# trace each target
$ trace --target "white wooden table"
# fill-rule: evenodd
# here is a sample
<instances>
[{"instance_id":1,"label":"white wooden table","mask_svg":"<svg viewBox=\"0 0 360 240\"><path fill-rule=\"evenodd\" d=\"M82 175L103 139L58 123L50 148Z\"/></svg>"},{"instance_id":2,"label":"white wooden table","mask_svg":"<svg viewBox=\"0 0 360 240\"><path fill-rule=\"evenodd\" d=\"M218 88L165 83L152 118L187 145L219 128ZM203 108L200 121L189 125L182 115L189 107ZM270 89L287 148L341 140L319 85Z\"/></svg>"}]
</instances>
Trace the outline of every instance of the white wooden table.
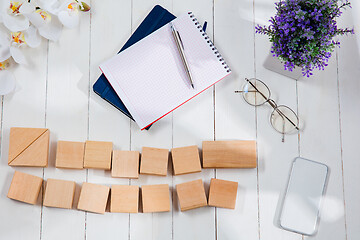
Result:
<instances>
[{"instance_id":1,"label":"white wooden table","mask_svg":"<svg viewBox=\"0 0 360 240\"><path fill-rule=\"evenodd\" d=\"M271 47L267 37L254 34L254 23L265 23L274 12L273 0L131 0L103 0L90 2L92 9L91 15L83 15L78 29L64 31L60 41L56 43L44 41L39 49L27 49L27 57L31 56L32 64L28 67L18 66L15 71L18 85L15 93L1 98L1 152L0 175L1 190L0 203L0 239L12 240L61 239L126 239L137 240L198 239L291 240L309 239L280 229L274 225L274 217L279 208L278 202L285 188L291 163L294 157L301 156L327 164L331 170L322 217L318 233L313 239L334 240L360 240L360 163L359 159L360 111L360 40L358 35L341 38L341 48L336 50L326 70L318 73L310 79L292 80L265 69L263 63ZM155 124L150 131L140 131L137 125L95 94L91 87L100 74L98 65L117 52L155 4L160 4L176 15L192 10L201 22L208 21L208 33L233 70L232 76L224 80ZM234 139L257 140L258 169L238 169L204 170L200 173L174 177L170 168L167 177L142 176L137 180L115 179L108 172L99 170L63 170L54 168L56 140L84 141L88 139L93 140L113 141L115 149L128 150L141 150L142 146L169 148L196 144L200 147L203 140L229 140ZM172 187L172 211L167 213L111 214L100 215L78 211L42 207L40 203L35 206L16 202L6 197L14 169L43 177L77 181L77 196L81 183L85 181L107 185L116 184L128 184L137 185L167 183ZM286 136L284 144L269 122L270 107L253 108L232 92L241 87L244 77L255 77L264 80L273 93L272 97L280 104L285 104L296 110L305 124L303 130L297 135ZM239 182L236 210L218 209L208 207L180 213L175 188L176 184L202 177L207 188L212 177ZM51 133L49 168L12 168L7 165L9 130L12 126L35 127L48 127ZM360 4L353 0L353 9L346 11L339 23L340 26L354 26L360 31Z\"/></svg>"}]
</instances>

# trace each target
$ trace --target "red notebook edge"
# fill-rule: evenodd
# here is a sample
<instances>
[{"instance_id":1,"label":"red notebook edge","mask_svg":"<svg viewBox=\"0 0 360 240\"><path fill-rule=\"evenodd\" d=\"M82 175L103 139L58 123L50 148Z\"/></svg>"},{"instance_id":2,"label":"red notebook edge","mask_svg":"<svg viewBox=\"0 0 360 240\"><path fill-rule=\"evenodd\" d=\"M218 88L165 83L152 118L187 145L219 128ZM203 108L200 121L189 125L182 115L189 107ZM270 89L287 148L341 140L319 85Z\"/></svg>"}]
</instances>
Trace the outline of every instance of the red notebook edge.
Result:
<instances>
[{"instance_id":1,"label":"red notebook edge","mask_svg":"<svg viewBox=\"0 0 360 240\"><path fill-rule=\"evenodd\" d=\"M189 101L200 94L216 84L231 74L233 72L230 72L222 78L217 81L201 91L192 97L188 99L176 107L160 117L151 123L146 126L142 128L141 127L141 132L142 131L148 127L164 117L175 110ZM99 67L99 68L103 74L105 74L104 73L100 66ZM111 82L110 83L112 86Z\"/></svg>"},{"instance_id":2,"label":"red notebook edge","mask_svg":"<svg viewBox=\"0 0 360 240\"><path fill-rule=\"evenodd\" d=\"M149 126L156 122L167 115L175 110L189 101L200 94L216 84L231 74L231 71L230 73L226 75L222 78L217 81L201 91L195 95L179 105L167 113L157 119L140 130L142 131L148 127Z\"/></svg>"}]
</instances>

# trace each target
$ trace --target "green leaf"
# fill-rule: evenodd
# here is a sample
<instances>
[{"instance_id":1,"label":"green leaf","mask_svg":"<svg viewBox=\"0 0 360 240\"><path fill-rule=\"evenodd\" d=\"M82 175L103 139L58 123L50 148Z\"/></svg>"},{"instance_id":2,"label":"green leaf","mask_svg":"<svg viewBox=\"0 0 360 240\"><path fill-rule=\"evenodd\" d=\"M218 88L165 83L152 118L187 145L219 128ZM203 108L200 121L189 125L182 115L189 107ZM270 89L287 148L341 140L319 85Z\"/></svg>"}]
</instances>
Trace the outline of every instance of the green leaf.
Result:
<instances>
[{"instance_id":1,"label":"green leaf","mask_svg":"<svg viewBox=\"0 0 360 240\"><path fill-rule=\"evenodd\" d=\"M91 7L86 3L84 2L80 2L79 5L79 10L85 12L86 12L90 11Z\"/></svg>"}]
</instances>

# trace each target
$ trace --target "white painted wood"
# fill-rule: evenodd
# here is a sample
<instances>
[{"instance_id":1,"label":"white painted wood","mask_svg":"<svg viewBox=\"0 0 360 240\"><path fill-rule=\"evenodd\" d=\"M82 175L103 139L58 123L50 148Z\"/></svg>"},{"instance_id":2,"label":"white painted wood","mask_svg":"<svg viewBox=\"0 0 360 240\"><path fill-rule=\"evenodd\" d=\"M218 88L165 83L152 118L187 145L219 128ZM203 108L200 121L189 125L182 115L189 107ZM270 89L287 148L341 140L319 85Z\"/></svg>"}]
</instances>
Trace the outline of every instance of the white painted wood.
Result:
<instances>
[{"instance_id":1,"label":"white painted wood","mask_svg":"<svg viewBox=\"0 0 360 240\"><path fill-rule=\"evenodd\" d=\"M129 150L130 137L130 120L115 108L102 99L91 90L94 83L100 75L99 64L111 56L115 55L126 41L130 34L131 30L131 1L108 1L92 1L91 23L90 56L90 88L89 111L89 132L88 139L99 141L111 141L114 145L114 149ZM86 220L86 239L128 239L129 214L111 214L107 212L103 215L87 213ZM121 179L111 178L110 171L98 170L88 170L88 182L102 184L110 186L113 184L128 184L128 179Z\"/></svg>"},{"instance_id":2,"label":"white painted wood","mask_svg":"<svg viewBox=\"0 0 360 240\"><path fill-rule=\"evenodd\" d=\"M227 239L276 239L297 240L309 238L282 230L276 225L276 218L288 178L291 162L297 155L327 164L331 169L322 218L317 235L311 239L354 240L360 238L360 194L356 184L360 180L356 137L360 134L358 124L360 117L356 106L359 102L360 42L358 35L350 37L341 37L342 47L337 50L338 60L334 54L326 70L309 79L303 78L297 82L265 69L263 64L269 52L270 44L266 36L254 35L253 23L268 24L268 20L274 13L274 1L258 0L224 0L220 1L206 0L197 1L183 0L140 0L118 1L105 0L89 2L92 8L91 15L83 13L79 28L72 30L64 30L59 42L48 44L45 40L38 49L25 49L27 57L31 58L31 66L17 66L14 71L18 84L16 92L5 97L0 108L1 132L0 195L0 239L130 239L134 240ZM201 23L208 21L208 33L233 70L232 76L203 93L152 126L149 131L140 131L137 125L94 93L91 87L100 74L99 64L113 55L119 50L155 4L159 4L178 15L189 10L193 11ZM115 149L141 151L142 146L169 148L197 144L200 148L202 140L245 139L258 140L258 169L234 169L204 170L200 173L172 177L172 165L169 165L168 177L142 176L137 180L111 178L109 171L95 170L63 170L54 168L56 143L58 139L80 141L90 140L113 141ZM107 213L101 215L72 210L67 210L42 207L40 202L35 206L16 202L6 197L14 169L46 178L56 178L77 181L78 189L83 181L107 185L118 184L140 185L166 183L171 187L172 211L167 213L137 214ZM239 182L236 210L218 209L208 207L184 212L180 212L174 187L179 183L202 178L208 191L209 179L215 177ZM281 143L281 135L274 131L269 122L271 106L262 106L255 109L244 102L241 96L232 92L242 86L244 77L255 77L263 80L272 91L272 98L279 104L284 104L299 112L299 116L305 124L299 135L285 136L285 143ZM7 162L9 138L9 129L14 126L33 127L49 127L51 132L51 146L49 167L45 169L38 168L8 167ZM359 18L360 4L352 0L353 9L347 10L339 22L340 26L354 26L360 31Z\"/></svg>"},{"instance_id":3,"label":"white painted wood","mask_svg":"<svg viewBox=\"0 0 360 240\"><path fill-rule=\"evenodd\" d=\"M75 211L80 188L82 182L86 181L86 170L59 169L55 168L56 149L58 140L73 141L78 141L83 142L87 139L88 121L89 58L89 48L90 14L81 14L79 27L71 30L64 30L59 41L55 43L53 42L49 43L48 62L48 83L46 121L46 125L51 131L51 137L49 161L49 167L44 169L44 179L53 178L73 181L77 182L76 195L72 210L43 207L42 228L42 239L81 239L85 234L85 213L81 211ZM62 232L57 230L62 228ZM73 40L76 35L76 41Z\"/></svg>"},{"instance_id":4,"label":"white painted wood","mask_svg":"<svg viewBox=\"0 0 360 240\"><path fill-rule=\"evenodd\" d=\"M24 204L7 198L7 194L14 171L17 170L41 177L43 174L43 168L10 167L7 165L8 159L9 138L10 128L15 126L24 127L45 127L46 80L47 54L47 42L44 41L40 47L36 49L25 48L24 52L30 63L30 66L17 66L13 69L17 82L17 87L15 92L4 97L3 105L2 134L0 171L0 181L2 184L0 202L0 208L1 216L7 216L0 219L0 226L1 238L8 239L39 239L41 231L41 202L42 198L40 197L37 205ZM18 226L22 226L21 231Z\"/></svg>"},{"instance_id":5,"label":"white painted wood","mask_svg":"<svg viewBox=\"0 0 360 240\"><path fill-rule=\"evenodd\" d=\"M300 156L320 162L329 166L330 172L326 195L323 206L322 217L320 222L318 234L313 239L327 239L332 238L341 240L346 239L344 215L343 186L340 139L339 118L339 104L337 96L337 71L336 56L333 56L329 62L329 65L325 71L321 72L317 72L313 78L303 80L298 82L299 104L299 115L306 119L305 128L300 137Z\"/></svg>"},{"instance_id":6,"label":"white painted wood","mask_svg":"<svg viewBox=\"0 0 360 240\"><path fill-rule=\"evenodd\" d=\"M172 212L167 212L163 213L143 213L130 215L130 239L134 240L151 239L172 239L173 230L172 227ZM149 131L146 130L140 131L139 127L135 123L131 122L131 150L141 151L142 146L154 147L170 149L172 146L172 114L169 114L151 127ZM137 0L133 0L132 23L133 32L156 4L159 4L170 11L172 8L172 1L165 0L161 1ZM169 164L167 177L165 177L146 175L139 175L139 179L130 180L132 185L138 185L159 184L169 184L170 188L172 185L172 171Z\"/></svg>"},{"instance_id":7,"label":"white painted wood","mask_svg":"<svg viewBox=\"0 0 360 240\"><path fill-rule=\"evenodd\" d=\"M210 88L178 109L173 112L173 147L180 147L192 145L198 145L201 150L202 141L207 140L213 140L214 136L214 115L213 92L213 88ZM216 238L215 231L215 208L207 207L184 212L180 211L178 199L175 189L176 185L181 183L198 179L202 179L207 193L208 191L210 180L214 175L214 170L210 169L202 169L201 173L181 175L173 177L173 184L174 192L172 196L173 200L173 239L179 240L184 239L206 239L210 240ZM206 20L208 23L206 32L211 39L213 35L213 0L207 0L195 1L187 0L173 0L173 12L177 17L191 10L202 26Z\"/></svg>"},{"instance_id":8,"label":"white painted wood","mask_svg":"<svg viewBox=\"0 0 360 240\"><path fill-rule=\"evenodd\" d=\"M244 77L254 77L254 42L253 19L253 4L251 0L241 1L236 1L227 0L223 1L216 1L214 6L215 16L214 42L232 70L232 75L215 86L216 91L215 100L215 136L216 140L233 140L237 139L246 140L256 140L256 126L255 109L244 102L240 94L235 94L234 91L240 89L244 82ZM238 192L235 210L217 208L217 239L232 239L235 235L239 239L258 239L258 212L257 173L257 169L218 169L216 172L216 178L238 182Z\"/></svg>"},{"instance_id":9,"label":"white painted wood","mask_svg":"<svg viewBox=\"0 0 360 240\"><path fill-rule=\"evenodd\" d=\"M276 221L282 195L285 189L292 160L298 155L298 146L297 135L293 135L285 136L285 143L281 141L282 136L273 129L270 123L269 119L272 109L269 105L257 107L258 173L259 203L259 217L260 239L287 239L301 240L301 235L296 234L282 230L277 226ZM270 89L272 94L271 98L275 100L279 105L283 104L288 106L295 111L297 110L296 81L271 71L265 69L263 65L268 55L270 47L270 43L267 36L255 35L255 44L256 77L264 81ZM268 24L268 20L274 14L275 10L274 1L268 1L263 0L255 2L255 9L256 23L263 23Z\"/></svg>"},{"instance_id":10,"label":"white painted wood","mask_svg":"<svg viewBox=\"0 0 360 240\"><path fill-rule=\"evenodd\" d=\"M360 76L360 41L359 37L360 25L359 17L360 5L357 1L352 1L353 9L345 11L339 22L339 27L355 27L356 36L339 37L342 46L338 50L338 77L340 104L341 136L342 138L342 152L343 168L346 218L347 240L359 238L360 230L360 220L359 216L360 210L360 190L356 183L360 182L360 177L359 173L360 169L359 154L359 147L356 138L360 133L360 128L357 126L360 121L360 115L357 107L360 102L360 95L358 94L360 90L360 84L358 76Z\"/></svg>"}]
</instances>

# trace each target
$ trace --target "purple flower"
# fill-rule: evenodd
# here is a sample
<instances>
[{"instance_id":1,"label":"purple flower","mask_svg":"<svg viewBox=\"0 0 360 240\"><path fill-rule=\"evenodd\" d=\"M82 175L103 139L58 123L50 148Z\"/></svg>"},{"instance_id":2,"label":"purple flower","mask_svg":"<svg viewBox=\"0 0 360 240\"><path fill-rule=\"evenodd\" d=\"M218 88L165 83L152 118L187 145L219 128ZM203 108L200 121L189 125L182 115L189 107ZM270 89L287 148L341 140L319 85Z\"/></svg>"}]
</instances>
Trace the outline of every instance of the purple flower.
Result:
<instances>
[{"instance_id":1,"label":"purple flower","mask_svg":"<svg viewBox=\"0 0 360 240\"><path fill-rule=\"evenodd\" d=\"M351 7L348 0L343 1L335 0L281 0L274 5L277 11L276 15L269 20L270 24L268 27L257 25L255 28L256 33L268 35L272 44L271 52L274 57L278 57L284 64L285 70L292 71L296 66L302 68L303 75L309 77L314 73L311 72L315 69L323 70L336 46L340 46L339 42L333 40L334 36L339 35L354 34L354 29L341 29L337 27L336 18L342 15L342 9L348 6Z\"/></svg>"}]
</instances>

